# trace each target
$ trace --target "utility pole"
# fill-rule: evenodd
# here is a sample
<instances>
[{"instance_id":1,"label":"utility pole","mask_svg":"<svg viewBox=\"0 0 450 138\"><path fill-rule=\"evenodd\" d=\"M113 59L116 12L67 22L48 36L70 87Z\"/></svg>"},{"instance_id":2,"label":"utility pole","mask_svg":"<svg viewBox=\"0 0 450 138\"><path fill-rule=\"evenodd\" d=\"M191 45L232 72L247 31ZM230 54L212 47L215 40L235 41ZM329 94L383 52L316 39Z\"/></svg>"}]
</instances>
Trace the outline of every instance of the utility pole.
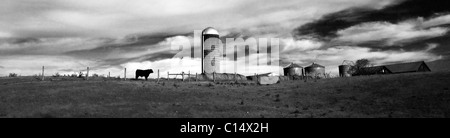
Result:
<instances>
[{"instance_id":1,"label":"utility pole","mask_svg":"<svg viewBox=\"0 0 450 138\"><path fill-rule=\"evenodd\" d=\"M86 80L88 80L89 76L89 67L87 67Z\"/></svg>"},{"instance_id":2,"label":"utility pole","mask_svg":"<svg viewBox=\"0 0 450 138\"><path fill-rule=\"evenodd\" d=\"M42 66L42 80L43 82L45 77L44 76L44 66Z\"/></svg>"},{"instance_id":3,"label":"utility pole","mask_svg":"<svg viewBox=\"0 0 450 138\"><path fill-rule=\"evenodd\" d=\"M126 80L126 67L124 70L124 80Z\"/></svg>"}]
</instances>

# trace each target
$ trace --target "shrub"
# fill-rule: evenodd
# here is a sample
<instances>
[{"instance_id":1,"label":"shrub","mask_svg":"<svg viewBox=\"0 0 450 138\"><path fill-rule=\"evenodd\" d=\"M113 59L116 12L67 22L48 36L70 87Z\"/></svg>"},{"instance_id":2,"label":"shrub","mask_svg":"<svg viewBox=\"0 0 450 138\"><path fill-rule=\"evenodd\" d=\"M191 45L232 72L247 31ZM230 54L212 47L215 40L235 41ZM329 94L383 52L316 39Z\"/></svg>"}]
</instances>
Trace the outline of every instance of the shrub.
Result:
<instances>
[{"instance_id":1,"label":"shrub","mask_svg":"<svg viewBox=\"0 0 450 138\"><path fill-rule=\"evenodd\" d=\"M61 76L58 72L53 75L51 76L56 77L60 77Z\"/></svg>"},{"instance_id":2,"label":"shrub","mask_svg":"<svg viewBox=\"0 0 450 138\"><path fill-rule=\"evenodd\" d=\"M9 73L9 77L17 77L18 75L19 74L13 73Z\"/></svg>"},{"instance_id":3,"label":"shrub","mask_svg":"<svg viewBox=\"0 0 450 138\"><path fill-rule=\"evenodd\" d=\"M80 73L79 71L78 78L80 78L84 77L84 75L81 71Z\"/></svg>"}]
</instances>

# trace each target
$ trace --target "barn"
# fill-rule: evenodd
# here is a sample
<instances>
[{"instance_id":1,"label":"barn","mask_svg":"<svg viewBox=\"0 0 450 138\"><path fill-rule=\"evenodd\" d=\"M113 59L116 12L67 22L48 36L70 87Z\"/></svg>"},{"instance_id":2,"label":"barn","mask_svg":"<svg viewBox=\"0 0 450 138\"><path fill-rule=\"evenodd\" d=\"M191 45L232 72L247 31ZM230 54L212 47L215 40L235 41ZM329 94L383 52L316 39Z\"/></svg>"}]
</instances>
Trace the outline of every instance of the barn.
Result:
<instances>
[{"instance_id":1,"label":"barn","mask_svg":"<svg viewBox=\"0 0 450 138\"><path fill-rule=\"evenodd\" d=\"M424 61L418 61L420 62L415 62L403 63L387 65L370 67L363 68L358 71L354 74L355 76L362 75L366 75L385 74L397 74L402 73L421 72L430 72L431 70L428 66Z\"/></svg>"},{"instance_id":2,"label":"barn","mask_svg":"<svg viewBox=\"0 0 450 138\"><path fill-rule=\"evenodd\" d=\"M364 75L368 75L385 74L389 74L393 73L388 69L387 70L386 66L376 66L372 67L368 67L362 68L357 71L352 75L355 76Z\"/></svg>"},{"instance_id":3,"label":"barn","mask_svg":"<svg viewBox=\"0 0 450 138\"><path fill-rule=\"evenodd\" d=\"M399 64L385 65L385 66L390 72L395 73L401 73L418 72L430 72L431 70L424 61L421 61L417 62L403 63Z\"/></svg>"}]
</instances>

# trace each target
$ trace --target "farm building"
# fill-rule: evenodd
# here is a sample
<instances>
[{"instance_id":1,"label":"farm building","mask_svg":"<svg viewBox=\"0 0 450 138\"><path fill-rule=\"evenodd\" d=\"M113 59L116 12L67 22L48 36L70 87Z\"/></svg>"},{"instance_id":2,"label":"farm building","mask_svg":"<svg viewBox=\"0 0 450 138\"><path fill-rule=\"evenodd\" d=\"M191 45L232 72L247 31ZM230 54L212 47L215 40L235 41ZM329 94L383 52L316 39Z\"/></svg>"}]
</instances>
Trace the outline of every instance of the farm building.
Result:
<instances>
[{"instance_id":1,"label":"farm building","mask_svg":"<svg viewBox=\"0 0 450 138\"><path fill-rule=\"evenodd\" d=\"M399 64L385 65L386 68L389 69L390 72L395 73L400 73L417 72L429 72L431 71L429 67L428 67L424 61L420 61L418 62L403 63Z\"/></svg>"},{"instance_id":2,"label":"farm building","mask_svg":"<svg viewBox=\"0 0 450 138\"><path fill-rule=\"evenodd\" d=\"M385 74L391 74L392 72L384 66L375 66L373 67L368 67L362 68L353 74L353 76L364 75L368 75Z\"/></svg>"},{"instance_id":3,"label":"farm building","mask_svg":"<svg viewBox=\"0 0 450 138\"><path fill-rule=\"evenodd\" d=\"M420 72L429 72L431 71L424 61L418 61L420 62L415 62L405 63L395 64L379 66L369 67L363 68L357 72L356 73L355 75L366 75L385 74L396 74L401 73Z\"/></svg>"}]
</instances>

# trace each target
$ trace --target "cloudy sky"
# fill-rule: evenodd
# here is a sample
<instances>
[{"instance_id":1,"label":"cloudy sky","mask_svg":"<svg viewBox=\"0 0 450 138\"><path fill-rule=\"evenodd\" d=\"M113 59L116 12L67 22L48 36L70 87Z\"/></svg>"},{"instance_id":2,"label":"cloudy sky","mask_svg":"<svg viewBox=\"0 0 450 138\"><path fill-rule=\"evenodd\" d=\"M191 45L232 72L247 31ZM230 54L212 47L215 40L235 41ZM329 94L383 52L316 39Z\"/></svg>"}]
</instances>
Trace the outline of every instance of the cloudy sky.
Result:
<instances>
[{"instance_id":1,"label":"cloudy sky","mask_svg":"<svg viewBox=\"0 0 450 138\"><path fill-rule=\"evenodd\" d=\"M337 67L344 60L355 60L366 57L375 65L415 61L447 61L450 54L450 9L448 0L327 0L161 0L0 0L0 76L5 76L12 72L24 75L39 74L42 66L46 67L47 76L57 72L66 74L83 71L89 66L92 72L99 74L106 74L110 71L113 76L123 75L123 68L128 68L128 77L134 77L132 70L149 68L160 69L162 73L187 71L200 72L200 60L196 58L173 58L178 51L171 49L170 43L189 41L193 43L195 30L200 30L211 26L218 30L222 38L280 38L280 66L293 62L306 66L314 62L325 65L328 72L337 73ZM279 67L259 67L258 73L266 73ZM255 55L247 55L251 59Z\"/></svg>"}]
</instances>

